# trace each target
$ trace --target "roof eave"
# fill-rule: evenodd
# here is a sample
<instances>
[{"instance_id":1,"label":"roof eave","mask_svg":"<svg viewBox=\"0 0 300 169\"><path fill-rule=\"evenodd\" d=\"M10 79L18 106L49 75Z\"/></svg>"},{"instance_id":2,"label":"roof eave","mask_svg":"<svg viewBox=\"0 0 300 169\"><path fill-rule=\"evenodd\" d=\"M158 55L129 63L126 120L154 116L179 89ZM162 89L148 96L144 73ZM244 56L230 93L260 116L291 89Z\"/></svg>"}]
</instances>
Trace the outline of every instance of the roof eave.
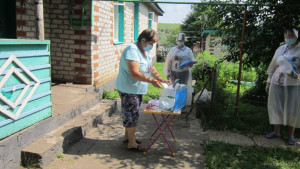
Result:
<instances>
[{"instance_id":1,"label":"roof eave","mask_svg":"<svg viewBox=\"0 0 300 169\"><path fill-rule=\"evenodd\" d=\"M161 9L157 3L147 3L145 4L149 7L156 13L160 16L163 16L164 11Z\"/></svg>"}]
</instances>

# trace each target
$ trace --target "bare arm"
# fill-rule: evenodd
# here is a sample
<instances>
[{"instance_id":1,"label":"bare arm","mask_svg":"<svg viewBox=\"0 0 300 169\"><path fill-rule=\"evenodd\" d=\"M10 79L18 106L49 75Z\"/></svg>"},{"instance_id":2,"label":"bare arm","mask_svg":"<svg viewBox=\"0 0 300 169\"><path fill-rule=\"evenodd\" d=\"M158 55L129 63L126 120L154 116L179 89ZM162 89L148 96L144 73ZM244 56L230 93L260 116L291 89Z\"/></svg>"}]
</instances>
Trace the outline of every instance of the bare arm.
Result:
<instances>
[{"instance_id":1,"label":"bare arm","mask_svg":"<svg viewBox=\"0 0 300 169\"><path fill-rule=\"evenodd\" d=\"M130 60L126 60L127 66L129 71L132 78L136 80L150 83L155 87L161 88L160 84L159 84L160 82L159 81L145 75L139 71L139 62L134 61Z\"/></svg>"},{"instance_id":2,"label":"bare arm","mask_svg":"<svg viewBox=\"0 0 300 169\"><path fill-rule=\"evenodd\" d=\"M164 82L168 84L169 85L172 83L168 80L164 80L161 76L156 69L152 63L152 76L156 79L161 82Z\"/></svg>"}]
</instances>

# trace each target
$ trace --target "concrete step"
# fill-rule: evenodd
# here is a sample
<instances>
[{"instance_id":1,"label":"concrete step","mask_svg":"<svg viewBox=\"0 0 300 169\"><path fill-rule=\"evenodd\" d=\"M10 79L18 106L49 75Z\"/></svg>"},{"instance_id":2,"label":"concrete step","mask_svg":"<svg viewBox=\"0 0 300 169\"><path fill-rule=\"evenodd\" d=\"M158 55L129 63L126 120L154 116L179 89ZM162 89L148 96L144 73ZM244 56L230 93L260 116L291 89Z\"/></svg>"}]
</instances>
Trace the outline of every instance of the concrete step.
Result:
<instances>
[{"instance_id":1,"label":"concrete step","mask_svg":"<svg viewBox=\"0 0 300 169\"><path fill-rule=\"evenodd\" d=\"M27 166L41 167L42 168L51 162L55 158L70 148L74 144L86 135L92 127L96 127L100 123L107 117L110 117L112 113L116 110L117 102L110 100L102 100L100 103L68 122L60 126L54 130L46 134L41 138L37 140L23 149L21 153L21 161L22 165Z\"/></svg>"}]
</instances>

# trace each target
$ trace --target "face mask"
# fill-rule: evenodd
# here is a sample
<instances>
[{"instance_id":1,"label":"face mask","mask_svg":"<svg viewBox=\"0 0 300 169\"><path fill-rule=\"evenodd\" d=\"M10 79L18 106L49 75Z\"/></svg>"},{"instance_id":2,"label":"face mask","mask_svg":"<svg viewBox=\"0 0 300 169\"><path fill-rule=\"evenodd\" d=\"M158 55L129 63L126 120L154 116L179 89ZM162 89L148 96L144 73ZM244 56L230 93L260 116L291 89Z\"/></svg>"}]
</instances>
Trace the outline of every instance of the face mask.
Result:
<instances>
[{"instance_id":1,"label":"face mask","mask_svg":"<svg viewBox=\"0 0 300 169\"><path fill-rule=\"evenodd\" d=\"M145 47L144 48L145 51L150 51L153 47L153 45L146 44L148 45Z\"/></svg>"},{"instance_id":2,"label":"face mask","mask_svg":"<svg viewBox=\"0 0 300 169\"><path fill-rule=\"evenodd\" d=\"M296 39L294 38L290 38L292 39L285 39L285 43L289 45L291 45L295 43L296 41Z\"/></svg>"},{"instance_id":3,"label":"face mask","mask_svg":"<svg viewBox=\"0 0 300 169\"><path fill-rule=\"evenodd\" d=\"M184 44L184 42L182 42L176 41L177 45L179 46L183 46Z\"/></svg>"}]
</instances>

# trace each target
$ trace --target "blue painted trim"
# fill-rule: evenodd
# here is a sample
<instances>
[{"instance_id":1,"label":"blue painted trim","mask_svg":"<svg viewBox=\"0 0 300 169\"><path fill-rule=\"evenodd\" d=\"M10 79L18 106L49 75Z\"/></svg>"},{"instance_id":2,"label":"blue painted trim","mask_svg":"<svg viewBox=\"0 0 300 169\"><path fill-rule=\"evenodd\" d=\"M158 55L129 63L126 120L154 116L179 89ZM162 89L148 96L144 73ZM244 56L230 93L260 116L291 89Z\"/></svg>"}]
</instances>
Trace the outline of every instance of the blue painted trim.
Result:
<instances>
[{"instance_id":1,"label":"blue painted trim","mask_svg":"<svg viewBox=\"0 0 300 169\"><path fill-rule=\"evenodd\" d=\"M123 43L125 42L114 41L114 45L124 44Z\"/></svg>"},{"instance_id":2,"label":"blue painted trim","mask_svg":"<svg viewBox=\"0 0 300 169\"><path fill-rule=\"evenodd\" d=\"M1 89L5 92L11 92L13 88L14 87L6 87ZM16 91L17 90L25 88L25 85L24 84L20 84L15 86L16 87ZM49 78L40 79L40 82L43 83L51 81L51 80L50 76ZM36 83L33 81L31 81L30 84L32 86Z\"/></svg>"},{"instance_id":3,"label":"blue painted trim","mask_svg":"<svg viewBox=\"0 0 300 169\"><path fill-rule=\"evenodd\" d=\"M93 13L94 9L93 11L94 7L93 6L93 0L91 2L91 22L90 20L91 24L90 26L93 26L93 21L94 23L93 18L94 20Z\"/></svg>"},{"instance_id":4,"label":"blue painted trim","mask_svg":"<svg viewBox=\"0 0 300 169\"><path fill-rule=\"evenodd\" d=\"M134 3L134 41L137 41L138 40L139 26L139 3Z\"/></svg>"},{"instance_id":5,"label":"blue painted trim","mask_svg":"<svg viewBox=\"0 0 300 169\"><path fill-rule=\"evenodd\" d=\"M50 40L31 40L25 39L27 40L21 39L0 39L0 45L4 44L6 45L10 44L8 45L12 44L10 45L14 45L18 44L16 45L25 44L25 45L32 44L45 44L50 45L51 41L50 43Z\"/></svg>"},{"instance_id":6,"label":"blue painted trim","mask_svg":"<svg viewBox=\"0 0 300 169\"><path fill-rule=\"evenodd\" d=\"M47 91L47 92L42 93L35 95L34 95L30 98L28 102L38 99L44 97L48 95L51 95L51 91ZM5 109L6 109L6 110L10 108L9 106L5 105L1 107ZM22 104L24 101L25 100L21 100L19 104L18 105L18 106Z\"/></svg>"},{"instance_id":7,"label":"blue painted trim","mask_svg":"<svg viewBox=\"0 0 300 169\"><path fill-rule=\"evenodd\" d=\"M44 109L52 106L52 103L48 103L39 107L23 113L19 116L17 120L21 119L35 113ZM8 120L5 120L1 122L0 123L0 127L1 127L10 123L14 122L14 120L10 119L6 119Z\"/></svg>"},{"instance_id":8,"label":"blue painted trim","mask_svg":"<svg viewBox=\"0 0 300 169\"><path fill-rule=\"evenodd\" d=\"M119 6L119 42L123 42L122 43L124 42L124 6L120 5Z\"/></svg>"},{"instance_id":9,"label":"blue painted trim","mask_svg":"<svg viewBox=\"0 0 300 169\"><path fill-rule=\"evenodd\" d=\"M0 51L0 59L3 59L8 58L12 55L16 56L17 57L28 57L43 56L49 56L50 54L50 52L46 52L44 51L42 52L23 52L7 53L1 53Z\"/></svg>"},{"instance_id":10,"label":"blue painted trim","mask_svg":"<svg viewBox=\"0 0 300 169\"><path fill-rule=\"evenodd\" d=\"M218 31L214 30L204 30L203 33L216 33Z\"/></svg>"},{"instance_id":11,"label":"blue painted trim","mask_svg":"<svg viewBox=\"0 0 300 169\"><path fill-rule=\"evenodd\" d=\"M26 68L30 70L30 71L43 69L48 68L52 67L51 66L50 64L44 64L46 65L41 65L29 67ZM4 70L6 71L3 71L2 75L6 74L9 70ZM23 72L23 70L19 68L16 69L20 72Z\"/></svg>"},{"instance_id":12,"label":"blue painted trim","mask_svg":"<svg viewBox=\"0 0 300 169\"><path fill-rule=\"evenodd\" d=\"M149 20L148 23L148 27L149 29L152 28L152 20Z\"/></svg>"},{"instance_id":13,"label":"blue painted trim","mask_svg":"<svg viewBox=\"0 0 300 169\"><path fill-rule=\"evenodd\" d=\"M148 27L149 29L152 28L152 20L150 20L151 17L150 12L152 12L152 10L150 8L148 11ZM153 18L155 17L153 16L152 16Z\"/></svg>"}]
</instances>

